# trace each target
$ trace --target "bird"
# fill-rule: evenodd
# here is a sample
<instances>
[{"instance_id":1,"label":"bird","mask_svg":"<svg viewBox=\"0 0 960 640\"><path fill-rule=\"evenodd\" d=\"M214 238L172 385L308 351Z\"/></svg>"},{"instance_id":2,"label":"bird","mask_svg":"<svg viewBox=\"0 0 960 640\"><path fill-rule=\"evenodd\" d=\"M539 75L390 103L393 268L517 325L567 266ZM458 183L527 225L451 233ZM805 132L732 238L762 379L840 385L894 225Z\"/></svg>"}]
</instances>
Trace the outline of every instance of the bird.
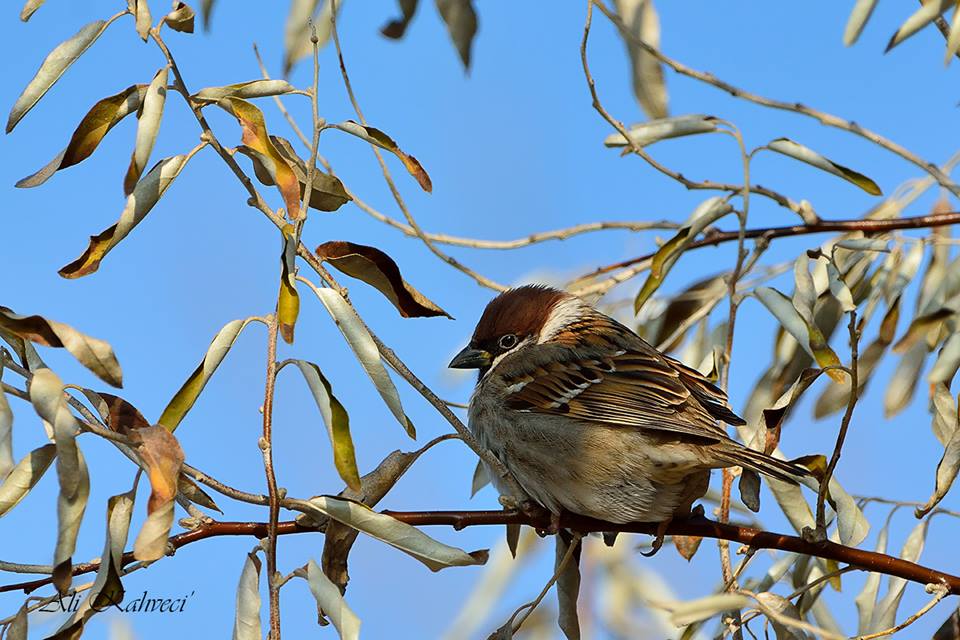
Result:
<instances>
[{"instance_id":1,"label":"bird","mask_svg":"<svg viewBox=\"0 0 960 640\"><path fill-rule=\"evenodd\" d=\"M737 467L795 484L810 473L804 467L749 448L730 437L722 423L741 426L746 422L731 409L726 394L700 372L657 350L632 330L572 294L543 285L526 285L504 291L488 303L467 346L448 363L450 368L478 370L478 380L469 402L468 426L478 442L506 467L527 496L511 496L503 480L488 468L493 483L508 505L532 500L551 513L551 528L556 531L561 513L567 512L613 523L647 522L667 524L676 518L689 518L694 503L707 492L711 469Z\"/></svg>"}]
</instances>

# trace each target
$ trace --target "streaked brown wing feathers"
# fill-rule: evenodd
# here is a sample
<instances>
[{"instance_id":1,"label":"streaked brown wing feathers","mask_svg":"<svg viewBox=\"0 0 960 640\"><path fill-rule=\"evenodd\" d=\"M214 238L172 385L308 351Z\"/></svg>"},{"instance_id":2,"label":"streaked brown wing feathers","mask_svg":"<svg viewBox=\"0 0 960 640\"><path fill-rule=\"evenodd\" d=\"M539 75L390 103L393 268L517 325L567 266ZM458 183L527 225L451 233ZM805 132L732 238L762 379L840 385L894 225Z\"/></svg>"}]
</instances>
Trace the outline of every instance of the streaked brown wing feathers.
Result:
<instances>
[{"instance_id":1,"label":"streaked brown wing feathers","mask_svg":"<svg viewBox=\"0 0 960 640\"><path fill-rule=\"evenodd\" d=\"M737 418L726 405L724 394L697 372L671 359L665 358L643 342L644 351L619 349L584 357L583 351L559 346L549 361L539 363L520 360L506 382L511 392L506 405L515 410L558 414L590 422L649 429L714 439L726 439L727 435L723 427L717 424L716 419Z\"/></svg>"}]
</instances>

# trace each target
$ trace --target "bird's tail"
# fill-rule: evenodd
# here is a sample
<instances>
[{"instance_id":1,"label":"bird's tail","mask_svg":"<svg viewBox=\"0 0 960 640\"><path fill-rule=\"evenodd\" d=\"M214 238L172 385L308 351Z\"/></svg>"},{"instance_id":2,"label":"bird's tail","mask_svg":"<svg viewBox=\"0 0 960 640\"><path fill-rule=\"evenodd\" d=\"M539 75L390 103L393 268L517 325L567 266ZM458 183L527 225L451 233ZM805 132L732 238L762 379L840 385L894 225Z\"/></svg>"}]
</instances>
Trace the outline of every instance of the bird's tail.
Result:
<instances>
[{"instance_id":1,"label":"bird's tail","mask_svg":"<svg viewBox=\"0 0 960 640\"><path fill-rule=\"evenodd\" d=\"M749 448L736 443L729 447L724 447L714 452L716 457L719 461L743 467L782 481L798 484L802 479L813 474L806 467L799 464L795 461L786 461Z\"/></svg>"}]
</instances>

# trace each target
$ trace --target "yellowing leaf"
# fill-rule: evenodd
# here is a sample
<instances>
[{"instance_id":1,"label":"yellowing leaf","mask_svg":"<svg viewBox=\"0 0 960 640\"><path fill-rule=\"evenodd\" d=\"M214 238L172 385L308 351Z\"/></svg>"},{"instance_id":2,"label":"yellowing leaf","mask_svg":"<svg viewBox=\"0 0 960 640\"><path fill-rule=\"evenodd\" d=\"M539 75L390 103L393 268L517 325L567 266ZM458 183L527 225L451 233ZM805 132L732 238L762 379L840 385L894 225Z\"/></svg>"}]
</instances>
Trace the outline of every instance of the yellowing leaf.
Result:
<instances>
[{"instance_id":1,"label":"yellowing leaf","mask_svg":"<svg viewBox=\"0 0 960 640\"><path fill-rule=\"evenodd\" d=\"M361 487L354 446L350 432L349 417L344 407L333 394L330 383L324 376L316 364L302 360L292 360L288 363L296 365L302 374L313 396L328 434L333 452L335 466L340 476L348 486L355 491L360 491Z\"/></svg>"},{"instance_id":2,"label":"yellowing leaf","mask_svg":"<svg viewBox=\"0 0 960 640\"><path fill-rule=\"evenodd\" d=\"M174 2L174 7L172 11L166 15L163 21L167 26L174 30L179 32L190 33L194 33L194 26L195 14L192 8L184 2Z\"/></svg>"},{"instance_id":3,"label":"yellowing leaf","mask_svg":"<svg viewBox=\"0 0 960 640\"><path fill-rule=\"evenodd\" d=\"M18 98L10 112L6 126L6 133L10 133L26 113L34 106L62 75L97 39L109 25L108 21L99 20L86 25L76 34L56 47L44 60L36 74Z\"/></svg>"},{"instance_id":4,"label":"yellowing leaf","mask_svg":"<svg viewBox=\"0 0 960 640\"><path fill-rule=\"evenodd\" d=\"M214 338L201 362L176 393L164 410L158 422L170 431L173 432L196 401L208 381L229 351L242 330L252 321L263 322L258 318L248 318L231 321L222 328Z\"/></svg>"},{"instance_id":5,"label":"yellowing leaf","mask_svg":"<svg viewBox=\"0 0 960 640\"><path fill-rule=\"evenodd\" d=\"M15 186L19 188L28 188L38 186L46 181L57 171L75 165L91 155L109 130L128 115L138 110L146 93L146 85L131 85L119 93L101 100L94 105L77 126L67 147L45 166L33 174L18 181Z\"/></svg>"},{"instance_id":6,"label":"yellowing leaf","mask_svg":"<svg viewBox=\"0 0 960 640\"><path fill-rule=\"evenodd\" d=\"M402 151L394 140L383 132L375 128L361 125L351 120L332 126L332 127L356 136L397 156L403 163L408 172L413 176L424 191L432 192L432 183L430 177L416 158Z\"/></svg>"},{"instance_id":7,"label":"yellowing leaf","mask_svg":"<svg viewBox=\"0 0 960 640\"><path fill-rule=\"evenodd\" d=\"M786 138L780 138L769 143L766 148L795 159L842 178L855 185L870 194L878 196L883 194L880 188L871 178L837 163L816 152L811 149Z\"/></svg>"},{"instance_id":8,"label":"yellowing leaf","mask_svg":"<svg viewBox=\"0 0 960 640\"><path fill-rule=\"evenodd\" d=\"M315 167L310 196L309 206L320 211L335 211L352 199L339 179ZM236 149L251 159L256 177L262 183L268 186L276 186L276 164L268 157L245 145L241 145ZM300 186L300 197L304 196L307 174L304 162L296 155L288 140L277 136L270 136L280 155L286 159L296 175Z\"/></svg>"},{"instance_id":9,"label":"yellowing leaf","mask_svg":"<svg viewBox=\"0 0 960 640\"><path fill-rule=\"evenodd\" d=\"M300 307L300 299L296 288L295 271L296 246L297 240L292 225L287 224L283 230L283 248L281 254L281 281L277 309L277 314L280 334L288 344L293 344L295 326Z\"/></svg>"},{"instance_id":10,"label":"yellowing leaf","mask_svg":"<svg viewBox=\"0 0 960 640\"><path fill-rule=\"evenodd\" d=\"M65 278L71 279L88 275L97 271L103 258L139 224L155 205L182 170L186 163L187 155L178 155L159 161L136 186L127 199L126 204L117 222L96 236L91 236L88 247L77 259L61 268L58 273Z\"/></svg>"},{"instance_id":11,"label":"yellowing leaf","mask_svg":"<svg viewBox=\"0 0 960 640\"><path fill-rule=\"evenodd\" d=\"M299 205L300 193L298 180L290 164L278 151L268 135L262 112L254 105L240 98L224 97L217 104L236 117L241 126L243 143L260 154L270 159L274 166L274 178L281 194L289 217L294 218L299 215Z\"/></svg>"},{"instance_id":12,"label":"yellowing leaf","mask_svg":"<svg viewBox=\"0 0 960 640\"><path fill-rule=\"evenodd\" d=\"M129 195L133 192L148 161L158 134L164 108L168 75L168 68L165 67L158 71L148 87L143 102L142 110L139 114L135 145L124 181L124 195ZM138 6L146 6L146 2L141 2Z\"/></svg>"},{"instance_id":13,"label":"yellowing leaf","mask_svg":"<svg viewBox=\"0 0 960 640\"><path fill-rule=\"evenodd\" d=\"M386 296L404 318L417 317L450 316L433 302L428 299L403 279L398 266L388 255L377 248L343 241L328 241L317 247L316 252L319 257L344 273L367 283L374 287Z\"/></svg>"},{"instance_id":14,"label":"yellowing leaf","mask_svg":"<svg viewBox=\"0 0 960 640\"><path fill-rule=\"evenodd\" d=\"M44 318L38 315L24 316L16 314L8 308L0 306L0 328L10 332L25 340L46 346L64 348L82 364L89 369L102 380L116 387L122 387L122 373L113 351L108 343L86 335L65 324Z\"/></svg>"}]
</instances>

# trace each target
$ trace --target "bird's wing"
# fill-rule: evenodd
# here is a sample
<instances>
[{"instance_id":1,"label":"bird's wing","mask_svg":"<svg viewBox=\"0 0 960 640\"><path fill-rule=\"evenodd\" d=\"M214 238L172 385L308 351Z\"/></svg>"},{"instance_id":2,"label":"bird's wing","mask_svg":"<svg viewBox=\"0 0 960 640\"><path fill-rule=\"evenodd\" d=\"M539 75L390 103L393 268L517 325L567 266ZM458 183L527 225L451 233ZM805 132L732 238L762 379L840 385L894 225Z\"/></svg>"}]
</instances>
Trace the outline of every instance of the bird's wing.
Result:
<instances>
[{"instance_id":1,"label":"bird's wing","mask_svg":"<svg viewBox=\"0 0 960 640\"><path fill-rule=\"evenodd\" d=\"M744 422L727 407L725 395L698 372L666 357L636 336L631 336L626 343L585 349L564 345L540 345L539 355L523 357L521 352L504 369L508 391L507 406L515 410L560 415L588 422L647 429L714 440L728 440L725 429L717 423L718 418L736 425Z\"/></svg>"}]
</instances>

